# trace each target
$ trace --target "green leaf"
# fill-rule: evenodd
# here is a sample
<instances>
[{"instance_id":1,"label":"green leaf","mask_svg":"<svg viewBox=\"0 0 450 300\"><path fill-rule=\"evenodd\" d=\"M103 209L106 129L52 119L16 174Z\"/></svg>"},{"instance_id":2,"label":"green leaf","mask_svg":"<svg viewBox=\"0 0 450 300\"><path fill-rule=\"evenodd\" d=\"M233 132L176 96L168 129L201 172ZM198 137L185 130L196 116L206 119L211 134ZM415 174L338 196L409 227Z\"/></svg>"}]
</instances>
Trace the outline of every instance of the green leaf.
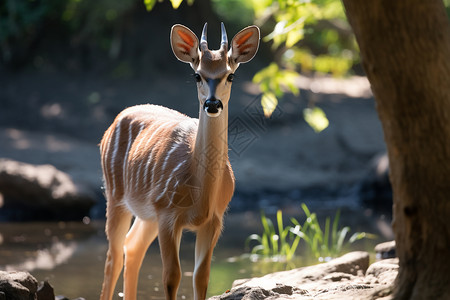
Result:
<instances>
[{"instance_id":1,"label":"green leaf","mask_svg":"<svg viewBox=\"0 0 450 300\"><path fill-rule=\"evenodd\" d=\"M293 46L303 38L303 31L299 30L292 30L287 33L286 42L286 47L290 48Z\"/></svg>"},{"instance_id":2,"label":"green leaf","mask_svg":"<svg viewBox=\"0 0 450 300\"><path fill-rule=\"evenodd\" d=\"M177 9L179 7L183 0L170 0L170 1L172 5L173 9Z\"/></svg>"},{"instance_id":3,"label":"green leaf","mask_svg":"<svg viewBox=\"0 0 450 300\"><path fill-rule=\"evenodd\" d=\"M316 133L318 133L322 131L328 127L329 123L329 121L322 109L318 108L319 107L315 107L313 108L308 108L304 109L303 113L305 121L311 126Z\"/></svg>"},{"instance_id":4,"label":"green leaf","mask_svg":"<svg viewBox=\"0 0 450 300\"><path fill-rule=\"evenodd\" d=\"M263 94L261 101L261 103L265 117L268 118L271 116L276 107L278 103L278 101L274 93L268 92L267 92Z\"/></svg>"},{"instance_id":5,"label":"green leaf","mask_svg":"<svg viewBox=\"0 0 450 300\"><path fill-rule=\"evenodd\" d=\"M144 3L146 7L147 11L151 11L156 3L158 1L156 0L144 0Z\"/></svg>"}]
</instances>

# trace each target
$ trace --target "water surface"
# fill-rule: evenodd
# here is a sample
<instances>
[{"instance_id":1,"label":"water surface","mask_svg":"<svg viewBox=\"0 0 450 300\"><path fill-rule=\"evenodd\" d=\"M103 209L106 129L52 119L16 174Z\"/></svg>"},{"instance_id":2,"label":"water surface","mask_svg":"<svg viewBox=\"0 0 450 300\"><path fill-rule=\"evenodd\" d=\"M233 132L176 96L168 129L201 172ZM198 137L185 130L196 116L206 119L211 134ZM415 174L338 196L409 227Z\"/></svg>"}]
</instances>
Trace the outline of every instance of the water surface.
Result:
<instances>
[{"instance_id":1,"label":"water surface","mask_svg":"<svg viewBox=\"0 0 450 300\"><path fill-rule=\"evenodd\" d=\"M35 223L0 223L0 270L29 270L39 281L48 280L55 289L55 295L64 295L69 298L83 297L87 299L98 299L103 277L103 270L107 247L103 220L91 221L86 218L83 222ZM288 267L297 267L312 264L316 260L299 256L294 262L288 266L271 262L254 264L247 258L240 258L247 250L244 246L246 238L253 233L261 233L261 226L258 212L242 212L227 215L224 232L215 249L208 292L209 296L220 294L231 288L232 282L237 279L261 275ZM138 299L164 299L164 295L161 277L162 267L157 240L149 248L140 272L138 291ZM341 223L352 227L352 231L368 231L379 235L379 240L362 242L347 250L362 249L371 250L376 242L387 239L384 227L389 226L389 221L382 217L349 211L342 214ZM187 231L183 236L180 252L180 257L183 275L177 299L192 299L192 274L194 266L194 252L195 236ZM114 299L121 299L122 283L120 277ZM323 214L334 216L334 212L324 210ZM292 209L286 211L298 215L298 211ZM286 220L290 213L285 213Z\"/></svg>"}]
</instances>

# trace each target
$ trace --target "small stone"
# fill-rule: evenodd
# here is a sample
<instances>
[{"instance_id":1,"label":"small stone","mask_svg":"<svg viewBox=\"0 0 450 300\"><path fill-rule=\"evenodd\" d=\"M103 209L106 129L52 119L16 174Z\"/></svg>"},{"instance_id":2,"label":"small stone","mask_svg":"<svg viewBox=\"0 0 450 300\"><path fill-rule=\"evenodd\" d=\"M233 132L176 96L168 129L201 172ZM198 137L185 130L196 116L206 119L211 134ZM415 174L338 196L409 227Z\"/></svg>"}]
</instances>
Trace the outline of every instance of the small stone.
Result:
<instances>
[{"instance_id":1,"label":"small stone","mask_svg":"<svg viewBox=\"0 0 450 300\"><path fill-rule=\"evenodd\" d=\"M346 273L339 272L335 272L333 273L332 273L323 277L323 280L335 282L346 280L351 280L355 277L353 275Z\"/></svg>"},{"instance_id":2,"label":"small stone","mask_svg":"<svg viewBox=\"0 0 450 300\"><path fill-rule=\"evenodd\" d=\"M387 259L376 262L370 265L366 273L366 280L371 280L372 283L383 284L387 285L393 283L397 275L399 266L398 263L398 258L390 258L392 259Z\"/></svg>"},{"instance_id":3,"label":"small stone","mask_svg":"<svg viewBox=\"0 0 450 300\"><path fill-rule=\"evenodd\" d=\"M274 292L279 294L283 294L292 295L293 293L293 287L291 286L281 284L277 284L277 286L271 290Z\"/></svg>"},{"instance_id":4,"label":"small stone","mask_svg":"<svg viewBox=\"0 0 450 300\"><path fill-rule=\"evenodd\" d=\"M376 258L378 260L384 259L395 258L396 256L396 246L395 241L396 240L392 241L381 243L375 246Z\"/></svg>"},{"instance_id":5,"label":"small stone","mask_svg":"<svg viewBox=\"0 0 450 300\"><path fill-rule=\"evenodd\" d=\"M52 286L50 285L48 281L44 281L39 284L37 292L37 300L53 300L55 299L54 290Z\"/></svg>"}]
</instances>

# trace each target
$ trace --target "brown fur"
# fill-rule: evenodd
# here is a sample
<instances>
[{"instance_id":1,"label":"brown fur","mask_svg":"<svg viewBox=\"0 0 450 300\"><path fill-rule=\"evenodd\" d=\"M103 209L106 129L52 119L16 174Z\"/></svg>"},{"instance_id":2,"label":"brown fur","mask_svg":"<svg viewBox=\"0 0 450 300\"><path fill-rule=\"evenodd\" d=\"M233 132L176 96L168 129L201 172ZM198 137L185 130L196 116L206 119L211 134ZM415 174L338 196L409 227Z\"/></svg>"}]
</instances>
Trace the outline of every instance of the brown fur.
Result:
<instances>
[{"instance_id":1,"label":"brown fur","mask_svg":"<svg viewBox=\"0 0 450 300\"><path fill-rule=\"evenodd\" d=\"M109 242L101 300L111 300L116 283L125 261L124 280L125 300L135 299L139 269L147 249L158 235L163 265L163 277L166 299L175 300L181 276L178 254L182 230L187 229L197 232L194 277L194 299L205 300L209 276L212 252L221 232L223 215L233 194L235 180L228 157L227 129L228 125L228 102L230 95L231 83L226 80L227 74L233 73L239 64L230 65L225 47L218 51L205 50L199 54L197 37L186 27L175 24L171 35L172 48L177 58L188 63L204 78L198 85L200 110L199 119L193 119L173 110L155 105L142 105L129 108L120 113L105 133L100 145L107 204L107 218L106 231ZM223 103L222 111L212 116L203 110L203 102L212 95ZM208 79L221 79L214 91L210 91L208 85L202 82ZM259 33L255 27L248 27L250 31ZM130 230L132 216L136 217ZM257 45L252 48L256 53Z\"/></svg>"}]
</instances>

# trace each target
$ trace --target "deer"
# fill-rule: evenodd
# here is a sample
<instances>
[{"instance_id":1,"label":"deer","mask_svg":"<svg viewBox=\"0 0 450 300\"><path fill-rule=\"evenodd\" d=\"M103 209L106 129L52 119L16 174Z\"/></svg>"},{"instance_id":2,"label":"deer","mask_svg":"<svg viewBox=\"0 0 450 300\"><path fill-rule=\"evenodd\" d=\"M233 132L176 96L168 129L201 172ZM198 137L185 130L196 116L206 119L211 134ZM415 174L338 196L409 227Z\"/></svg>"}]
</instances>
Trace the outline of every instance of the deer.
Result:
<instances>
[{"instance_id":1,"label":"deer","mask_svg":"<svg viewBox=\"0 0 450 300\"><path fill-rule=\"evenodd\" d=\"M191 118L179 112L162 106L147 104L130 107L120 112L105 133L100 144L101 163L106 201L106 223L105 228L108 244L101 295L100 300L111 300L118 278L123 269L124 299L129 300L136 299L139 271L148 247L158 237L163 269L162 276L166 300L175 300L181 277L181 270L179 256L180 243L183 230L196 232L193 280L194 300L205 300L209 281L211 261L214 248L222 231L223 217L234 192L235 179L228 156L228 108L234 74L241 63L246 63L253 59L259 48L260 32L258 27L253 25L243 29L234 36L229 47L225 26L221 22L221 42L219 50L209 50L207 40L207 23L204 24L200 42L192 30L178 23L171 28L170 39L172 51L179 61L190 64L196 81L199 105L199 118Z\"/></svg>"}]
</instances>

